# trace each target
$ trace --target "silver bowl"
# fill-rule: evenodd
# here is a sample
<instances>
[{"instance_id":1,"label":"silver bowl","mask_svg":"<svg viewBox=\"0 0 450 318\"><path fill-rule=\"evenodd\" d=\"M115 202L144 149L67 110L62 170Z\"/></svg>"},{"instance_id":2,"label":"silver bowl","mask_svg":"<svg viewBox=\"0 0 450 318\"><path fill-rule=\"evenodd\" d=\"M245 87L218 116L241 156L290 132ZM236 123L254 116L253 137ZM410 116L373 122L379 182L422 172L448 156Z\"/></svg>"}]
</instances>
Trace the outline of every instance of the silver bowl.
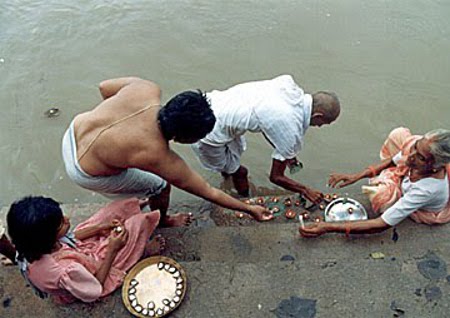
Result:
<instances>
[{"instance_id":1,"label":"silver bowl","mask_svg":"<svg viewBox=\"0 0 450 318\"><path fill-rule=\"evenodd\" d=\"M367 212L362 204L355 200L350 198L338 198L329 203L326 208L324 214L326 223L327 222L351 221L362 220L367 220L368 218Z\"/></svg>"}]
</instances>

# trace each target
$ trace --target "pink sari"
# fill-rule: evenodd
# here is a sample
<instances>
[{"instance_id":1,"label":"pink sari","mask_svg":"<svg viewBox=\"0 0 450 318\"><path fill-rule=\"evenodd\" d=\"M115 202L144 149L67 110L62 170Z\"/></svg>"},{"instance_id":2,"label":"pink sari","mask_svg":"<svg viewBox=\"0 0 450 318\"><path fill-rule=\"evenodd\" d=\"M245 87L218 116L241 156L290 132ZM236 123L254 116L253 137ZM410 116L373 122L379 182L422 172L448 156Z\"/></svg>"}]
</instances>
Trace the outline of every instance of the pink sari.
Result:
<instances>
[{"instance_id":1,"label":"pink sari","mask_svg":"<svg viewBox=\"0 0 450 318\"><path fill-rule=\"evenodd\" d=\"M64 245L61 249L30 264L28 274L30 279L39 289L52 295L57 303L70 303L77 299L89 302L108 295L121 286L126 272L139 261L143 254L147 241L159 222L160 215L158 211L146 213L141 213L139 202L137 198L111 202L88 219L76 227L75 231L83 228L117 219L121 220L128 232L128 238L126 243L117 254L108 273L106 280L102 286L94 276L105 257L110 234L94 236L84 240L76 242L76 249ZM99 292L93 292L97 288Z\"/></svg>"},{"instance_id":2,"label":"pink sari","mask_svg":"<svg viewBox=\"0 0 450 318\"><path fill-rule=\"evenodd\" d=\"M402 195L401 184L402 180L409 170L405 163L412 147L415 142L423 136L412 135L407 128L400 127L395 129L391 132L381 148L380 157L382 160L391 158L401 151L402 156L396 166L383 170L380 174L369 181L370 186L364 187L363 191L368 194L374 211L378 213L382 213L395 203ZM415 222L429 224L440 224L450 222L450 199L445 208L438 212L432 212L420 210L416 211L410 216ZM450 165L447 165L447 176L450 184Z\"/></svg>"}]
</instances>

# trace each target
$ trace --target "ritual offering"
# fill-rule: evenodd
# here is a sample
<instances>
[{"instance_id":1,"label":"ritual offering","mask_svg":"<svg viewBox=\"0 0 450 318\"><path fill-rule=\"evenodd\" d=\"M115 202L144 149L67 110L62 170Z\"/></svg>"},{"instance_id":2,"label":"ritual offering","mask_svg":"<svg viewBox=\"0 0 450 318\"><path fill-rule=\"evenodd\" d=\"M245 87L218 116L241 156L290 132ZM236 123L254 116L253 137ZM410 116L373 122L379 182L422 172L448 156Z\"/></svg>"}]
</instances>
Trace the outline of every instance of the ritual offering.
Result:
<instances>
[{"instance_id":1,"label":"ritual offering","mask_svg":"<svg viewBox=\"0 0 450 318\"><path fill-rule=\"evenodd\" d=\"M296 216L296 212L291 209L288 209L285 213L285 217L288 219L294 219Z\"/></svg>"},{"instance_id":2,"label":"ritual offering","mask_svg":"<svg viewBox=\"0 0 450 318\"><path fill-rule=\"evenodd\" d=\"M290 207L292 204L292 202L290 198L286 198L288 199L285 199L284 204L286 207Z\"/></svg>"},{"instance_id":3,"label":"ritual offering","mask_svg":"<svg viewBox=\"0 0 450 318\"><path fill-rule=\"evenodd\" d=\"M186 275L182 267L175 260L162 256L154 256L143 260L136 264L130 271L125 278L122 290L122 299L129 312L135 316L140 317L163 317L167 315L177 308L183 300L186 290Z\"/></svg>"},{"instance_id":4,"label":"ritual offering","mask_svg":"<svg viewBox=\"0 0 450 318\"><path fill-rule=\"evenodd\" d=\"M366 220L368 217L367 213L363 205L357 201L353 199L349 198L338 198L329 203L325 210L325 221L330 222L348 221L361 220Z\"/></svg>"},{"instance_id":5,"label":"ritual offering","mask_svg":"<svg viewBox=\"0 0 450 318\"><path fill-rule=\"evenodd\" d=\"M270 211L273 213L279 213L280 212L280 208L276 207L275 207Z\"/></svg>"}]
</instances>

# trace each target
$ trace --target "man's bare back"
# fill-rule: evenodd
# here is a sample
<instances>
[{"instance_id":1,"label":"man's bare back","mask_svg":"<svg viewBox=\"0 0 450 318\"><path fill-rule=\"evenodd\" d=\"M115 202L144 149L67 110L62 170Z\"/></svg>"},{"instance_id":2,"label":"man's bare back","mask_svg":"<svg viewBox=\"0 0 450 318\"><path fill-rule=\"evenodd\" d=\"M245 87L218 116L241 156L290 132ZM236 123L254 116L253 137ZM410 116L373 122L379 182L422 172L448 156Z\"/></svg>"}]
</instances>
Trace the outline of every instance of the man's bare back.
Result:
<instances>
[{"instance_id":1,"label":"man's bare back","mask_svg":"<svg viewBox=\"0 0 450 318\"><path fill-rule=\"evenodd\" d=\"M106 99L94 109L76 116L74 124L78 158L80 165L84 171L93 176L101 176L117 174L129 167L139 167L143 165L151 166L153 162L161 159L161 153L168 151L168 143L162 135L158 127L157 116L160 106L160 89L156 84L149 82L130 84L115 95ZM148 163L139 162L143 160Z\"/></svg>"}]
</instances>

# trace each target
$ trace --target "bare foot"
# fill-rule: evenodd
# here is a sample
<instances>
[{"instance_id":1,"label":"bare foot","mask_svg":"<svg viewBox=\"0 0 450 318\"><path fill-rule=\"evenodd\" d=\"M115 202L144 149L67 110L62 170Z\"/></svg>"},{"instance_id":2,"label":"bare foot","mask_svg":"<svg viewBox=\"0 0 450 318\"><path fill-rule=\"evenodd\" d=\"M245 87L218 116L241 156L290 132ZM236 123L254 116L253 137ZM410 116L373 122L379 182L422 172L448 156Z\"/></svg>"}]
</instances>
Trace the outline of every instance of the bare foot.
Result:
<instances>
[{"instance_id":1,"label":"bare foot","mask_svg":"<svg viewBox=\"0 0 450 318\"><path fill-rule=\"evenodd\" d=\"M193 217L192 213L176 213L178 214L170 215L166 215L164 219L160 222L160 226L163 227L176 227L185 226L189 225L192 221Z\"/></svg>"},{"instance_id":2,"label":"bare foot","mask_svg":"<svg viewBox=\"0 0 450 318\"><path fill-rule=\"evenodd\" d=\"M7 266L14 265L14 263L8 258L4 256L0 256L0 262L3 266Z\"/></svg>"},{"instance_id":3,"label":"bare foot","mask_svg":"<svg viewBox=\"0 0 450 318\"><path fill-rule=\"evenodd\" d=\"M145 247L144 253L144 257L148 257L156 255L160 255L165 248L165 243L166 245L165 239L160 235L156 235L155 237L148 242L147 243Z\"/></svg>"}]
</instances>

